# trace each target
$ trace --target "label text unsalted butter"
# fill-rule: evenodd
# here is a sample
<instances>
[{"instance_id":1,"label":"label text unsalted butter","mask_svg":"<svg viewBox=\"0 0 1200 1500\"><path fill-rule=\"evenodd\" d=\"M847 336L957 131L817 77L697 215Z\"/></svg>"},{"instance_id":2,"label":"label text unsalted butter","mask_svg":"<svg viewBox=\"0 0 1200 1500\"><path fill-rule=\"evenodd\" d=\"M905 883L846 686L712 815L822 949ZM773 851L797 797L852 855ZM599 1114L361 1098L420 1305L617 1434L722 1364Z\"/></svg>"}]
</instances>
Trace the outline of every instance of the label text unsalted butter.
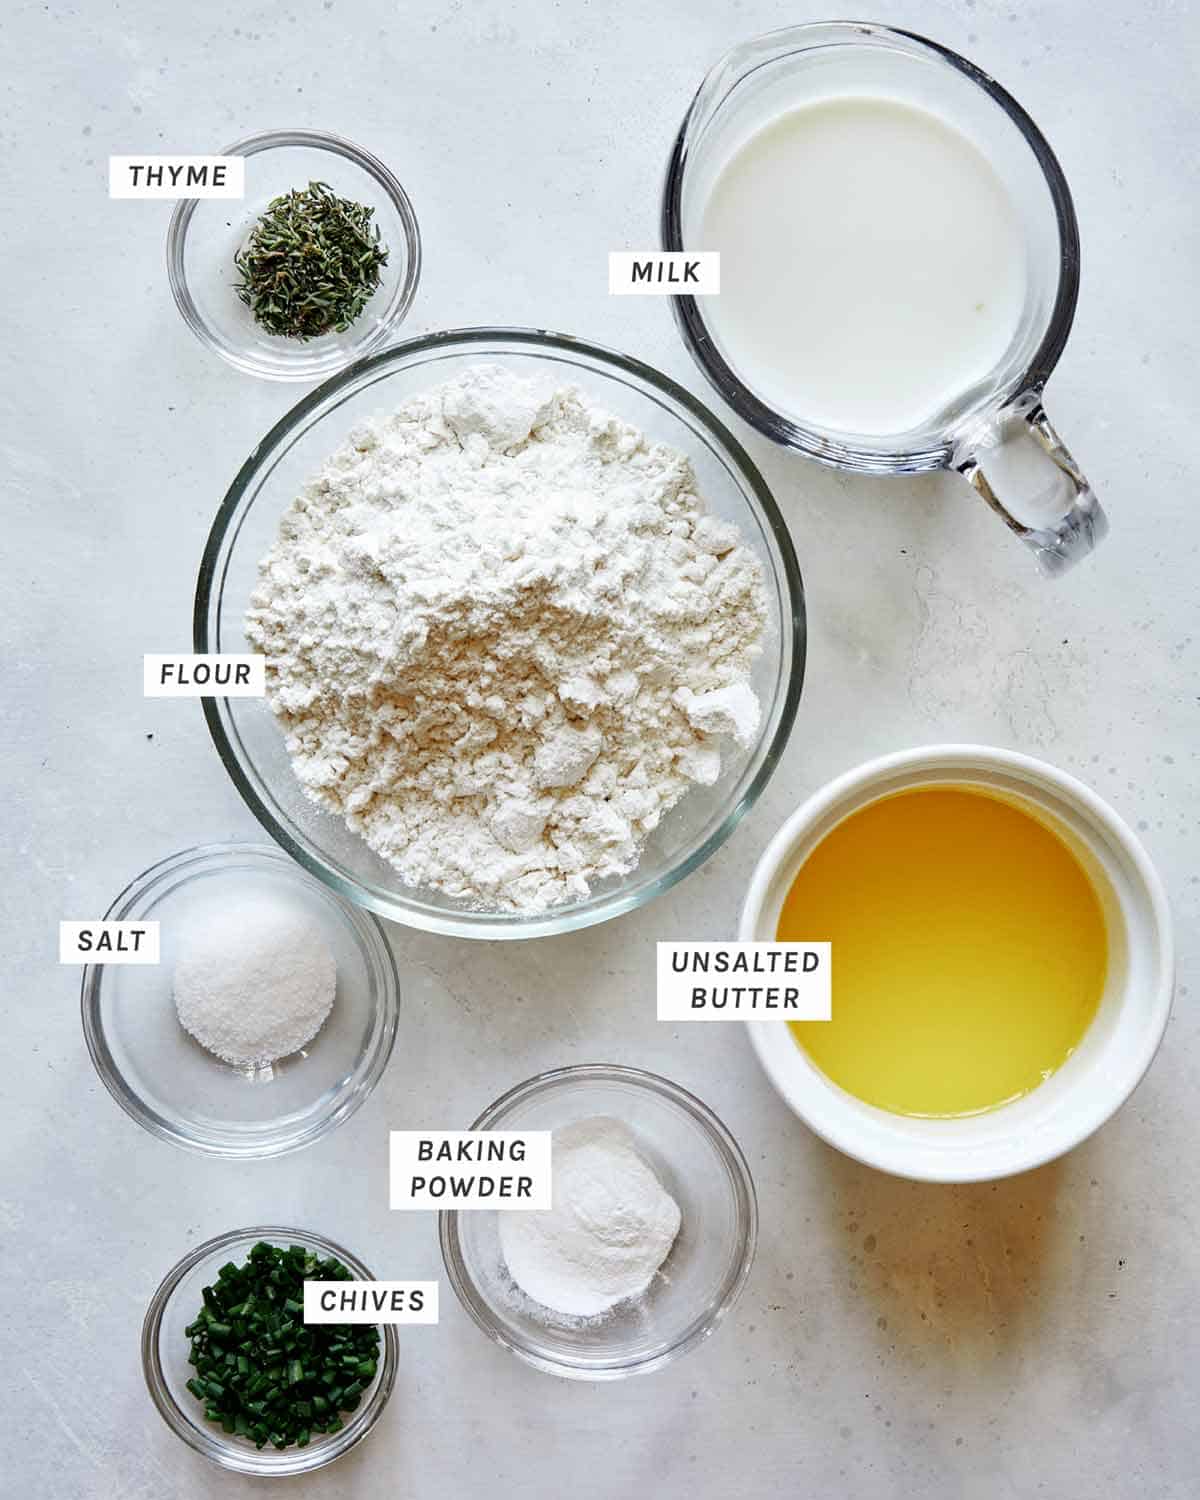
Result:
<instances>
[{"instance_id":1,"label":"label text unsalted butter","mask_svg":"<svg viewBox=\"0 0 1200 1500\"><path fill-rule=\"evenodd\" d=\"M659 1020L830 1020L831 1011L831 944L827 942L660 942L657 946L657 996Z\"/></svg>"}]
</instances>

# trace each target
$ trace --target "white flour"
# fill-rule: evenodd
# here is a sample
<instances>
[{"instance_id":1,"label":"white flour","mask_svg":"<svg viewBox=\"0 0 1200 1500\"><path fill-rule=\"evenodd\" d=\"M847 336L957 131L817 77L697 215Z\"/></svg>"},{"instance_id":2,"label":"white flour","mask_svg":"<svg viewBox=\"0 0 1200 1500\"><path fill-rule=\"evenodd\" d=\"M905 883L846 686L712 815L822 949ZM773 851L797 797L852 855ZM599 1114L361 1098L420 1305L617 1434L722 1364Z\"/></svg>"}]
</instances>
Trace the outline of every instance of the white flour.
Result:
<instances>
[{"instance_id":1,"label":"white flour","mask_svg":"<svg viewBox=\"0 0 1200 1500\"><path fill-rule=\"evenodd\" d=\"M603 1116L585 1119L553 1131L553 1207L550 1211L501 1213L498 1220L501 1251L511 1277L526 1295L550 1310L571 1316L591 1317L644 1292L671 1249L681 1224L681 1210L639 1152L635 1138L620 1120Z\"/></svg>"},{"instance_id":2,"label":"white flour","mask_svg":"<svg viewBox=\"0 0 1200 1500\"><path fill-rule=\"evenodd\" d=\"M277 901L261 898L230 905L183 936L173 978L175 1004L181 1025L203 1046L228 1063L241 1067L261 1067L296 1052L314 1038L331 1011L336 989L336 961L310 918Z\"/></svg>"},{"instance_id":3,"label":"white flour","mask_svg":"<svg viewBox=\"0 0 1200 1500\"><path fill-rule=\"evenodd\" d=\"M337 813L412 886L429 886L481 908L533 911L587 895L593 882L634 868L647 835L692 783L712 784L721 772L720 735L752 743L761 713L747 676L767 618L760 563L731 526L706 514L686 459L589 404L579 390L549 390L489 365L480 367L358 427L286 513L247 612L246 635L267 657L268 700L285 729L295 772L309 797Z\"/></svg>"}]
</instances>

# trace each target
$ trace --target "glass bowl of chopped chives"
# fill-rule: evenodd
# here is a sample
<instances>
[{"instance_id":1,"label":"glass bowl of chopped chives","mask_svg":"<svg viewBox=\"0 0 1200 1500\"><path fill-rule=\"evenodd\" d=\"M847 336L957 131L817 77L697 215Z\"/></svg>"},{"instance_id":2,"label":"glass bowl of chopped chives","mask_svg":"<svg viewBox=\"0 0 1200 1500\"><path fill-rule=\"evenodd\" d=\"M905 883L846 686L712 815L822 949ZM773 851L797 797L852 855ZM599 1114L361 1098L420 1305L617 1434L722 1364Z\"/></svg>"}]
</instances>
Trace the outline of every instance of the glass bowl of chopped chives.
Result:
<instances>
[{"instance_id":1,"label":"glass bowl of chopped chives","mask_svg":"<svg viewBox=\"0 0 1200 1500\"><path fill-rule=\"evenodd\" d=\"M302 1474L326 1466L361 1442L373 1428L393 1392L399 1343L394 1325L304 1325L302 1318L303 1280L372 1280L372 1273L346 1249L313 1232L274 1225L233 1230L195 1247L168 1273L154 1295L144 1320L141 1346L143 1369L151 1398L167 1425L190 1447L224 1469L266 1477Z\"/></svg>"},{"instance_id":2,"label":"glass bowl of chopped chives","mask_svg":"<svg viewBox=\"0 0 1200 1500\"><path fill-rule=\"evenodd\" d=\"M179 200L171 218L167 244L168 276L182 318L202 342L243 372L269 379L315 383L383 344L407 315L420 277L421 251L417 221L404 187L379 159L347 139L316 130L280 130L257 134L228 146L223 154L246 157L245 196L240 200Z\"/></svg>"}]
</instances>

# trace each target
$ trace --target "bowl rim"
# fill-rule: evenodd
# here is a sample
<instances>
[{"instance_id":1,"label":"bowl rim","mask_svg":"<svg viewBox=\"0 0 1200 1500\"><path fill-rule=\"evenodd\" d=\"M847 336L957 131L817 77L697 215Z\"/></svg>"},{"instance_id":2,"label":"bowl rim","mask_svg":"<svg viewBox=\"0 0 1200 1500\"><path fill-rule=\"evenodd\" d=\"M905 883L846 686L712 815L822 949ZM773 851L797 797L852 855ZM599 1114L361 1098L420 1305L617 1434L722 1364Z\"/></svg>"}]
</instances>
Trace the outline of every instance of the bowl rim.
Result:
<instances>
[{"instance_id":1,"label":"bowl rim","mask_svg":"<svg viewBox=\"0 0 1200 1500\"><path fill-rule=\"evenodd\" d=\"M159 1355L159 1338L163 1317L180 1282L199 1262L244 1240L286 1244L301 1242L341 1261L361 1280L374 1281L373 1273L355 1256L334 1241L314 1231L277 1225L266 1225L226 1231L191 1249L167 1272L152 1297L143 1320L140 1343L143 1375L152 1401L167 1426L192 1449L223 1469L263 1477L280 1477L311 1472L327 1466L359 1444L372 1431L393 1391L398 1367L398 1338L394 1324L381 1323L383 1358L373 1392L330 1441L315 1447L261 1450L236 1447L224 1433L196 1427L186 1419L168 1384Z\"/></svg>"},{"instance_id":2,"label":"bowl rim","mask_svg":"<svg viewBox=\"0 0 1200 1500\"><path fill-rule=\"evenodd\" d=\"M554 1357L509 1336L492 1317L488 1302L479 1294L462 1257L458 1229L459 1210L439 1210L439 1241L446 1274L460 1302L477 1326L496 1344L538 1370L570 1379L608 1381L658 1370L707 1339L722 1322L745 1288L755 1260L758 1235L757 1193L749 1164L738 1142L721 1118L692 1092L665 1077L643 1069L620 1064L594 1063L569 1065L541 1072L506 1090L479 1115L470 1130L495 1129L513 1108L533 1097L573 1083L614 1082L653 1093L688 1115L715 1146L727 1169L736 1204L736 1217L743 1230L741 1248L716 1300L705 1315L696 1318L672 1345L656 1354L626 1362L610 1361L596 1367Z\"/></svg>"},{"instance_id":3,"label":"bowl rim","mask_svg":"<svg viewBox=\"0 0 1200 1500\"><path fill-rule=\"evenodd\" d=\"M105 1033L101 1005L106 964L86 964L80 980L80 1005L82 1028L93 1066L111 1096L131 1118L157 1138L199 1154L229 1159L269 1159L305 1148L350 1118L372 1093L390 1060L398 1029L400 987L395 958L379 918L330 890L328 895L341 906L370 966L378 973L382 1027L375 1051L359 1085L339 1101L336 1108L282 1139L265 1143L248 1141L245 1145L201 1139L183 1130L152 1108L131 1085L116 1064ZM295 872L294 862L275 845L234 841L194 845L161 858L130 881L114 899L102 920L124 920L128 912L174 871L239 855Z\"/></svg>"},{"instance_id":4,"label":"bowl rim","mask_svg":"<svg viewBox=\"0 0 1200 1500\"><path fill-rule=\"evenodd\" d=\"M393 206L401 222L407 262L389 306L371 332L315 361L270 365L219 338L198 307L188 284L184 258L187 236L199 199L180 199L173 208L165 244L168 280L177 309L200 342L245 374L285 382L307 382L330 377L387 340L409 312L419 284L422 265L421 233L415 212L405 188L381 159L344 136L311 128L284 128L257 132L235 141L218 154L248 157L280 147L301 147L332 152L354 163L376 181ZM282 340L279 347L284 355L300 352Z\"/></svg>"},{"instance_id":5,"label":"bowl rim","mask_svg":"<svg viewBox=\"0 0 1200 1500\"><path fill-rule=\"evenodd\" d=\"M404 926L451 936L495 941L532 939L591 926L631 911L666 891L695 871L726 842L765 788L787 744L799 705L806 666L807 622L804 586L790 530L768 485L742 445L706 405L684 387L641 360L584 339L540 329L497 325L445 330L410 338L355 362L304 396L270 428L241 466L216 513L202 555L194 597L193 639L196 652L210 652L209 615L221 588L218 570L226 538L244 497L264 463L271 464L279 446L321 406L343 388L392 363L402 364L441 350L505 343L538 351L558 351L609 366L659 390L696 421L739 472L779 552L782 570L781 608L783 634L790 628L791 667L786 681L770 707L779 706L779 721L756 773L715 829L688 855L639 892L613 895L585 911L578 902L526 917L453 908L414 911L385 900L332 868L278 823L253 786L231 744L219 708L226 700L211 696L200 700L216 751L239 794L264 829L302 867L350 901Z\"/></svg>"},{"instance_id":6,"label":"bowl rim","mask_svg":"<svg viewBox=\"0 0 1200 1500\"><path fill-rule=\"evenodd\" d=\"M791 1051L780 1051L787 1022L766 1021L746 1023L750 1042L767 1077L788 1107L827 1144L867 1166L918 1181L959 1184L990 1181L1040 1167L1080 1145L1119 1110L1145 1076L1163 1040L1171 1011L1175 981L1175 950L1171 913L1163 881L1136 834L1110 805L1081 780L1047 762L1014 750L981 744L950 742L911 747L870 759L826 782L785 819L755 865L739 919L739 941L759 939L763 903L772 880L820 817L874 786L886 796L888 779L899 773L947 770L969 778L972 770L1005 772L1031 786L1049 787L1066 803L1085 813L1123 855L1148 912L1157 980L1151 992L1125 1003L1138 1008L1145 1021L1140 1048L1122 1059L1121 1069L1087 1107L1078 1109L1055 1130L1023 1130L1010 1146L988 1145L965 1152L961 1141L956 1151L911 1138L891 1140L881 1147L862 1129L863 1112L885 1116L891 1125L907 1119L862 1103L814 1070L815 1079L797 1073Z\"/></svg>"}]
</instances>

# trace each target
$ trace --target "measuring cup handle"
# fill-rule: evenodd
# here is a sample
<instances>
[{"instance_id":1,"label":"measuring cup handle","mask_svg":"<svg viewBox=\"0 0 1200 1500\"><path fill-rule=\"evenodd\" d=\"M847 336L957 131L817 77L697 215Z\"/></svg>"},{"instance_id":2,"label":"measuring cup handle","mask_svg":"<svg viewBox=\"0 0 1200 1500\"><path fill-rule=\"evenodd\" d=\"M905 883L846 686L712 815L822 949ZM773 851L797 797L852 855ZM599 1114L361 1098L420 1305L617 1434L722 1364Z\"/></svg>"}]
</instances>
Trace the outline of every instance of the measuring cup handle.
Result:
<instances>
[{"instance_id":1,"label":"measuring cup handle","mask_svg":"<svg viewBox=\"0 0 1200 1500\"><path fill-rule=\"evenodd\" d=\"M1108 521L1089 484L1046 416L1039 390L1031 390L996 409L955 451L952 463L1016 535L1035 552L1040 570L1049 577L1060 575L1093 550L1108 532Z\"/></svg>"}]
</instances>

